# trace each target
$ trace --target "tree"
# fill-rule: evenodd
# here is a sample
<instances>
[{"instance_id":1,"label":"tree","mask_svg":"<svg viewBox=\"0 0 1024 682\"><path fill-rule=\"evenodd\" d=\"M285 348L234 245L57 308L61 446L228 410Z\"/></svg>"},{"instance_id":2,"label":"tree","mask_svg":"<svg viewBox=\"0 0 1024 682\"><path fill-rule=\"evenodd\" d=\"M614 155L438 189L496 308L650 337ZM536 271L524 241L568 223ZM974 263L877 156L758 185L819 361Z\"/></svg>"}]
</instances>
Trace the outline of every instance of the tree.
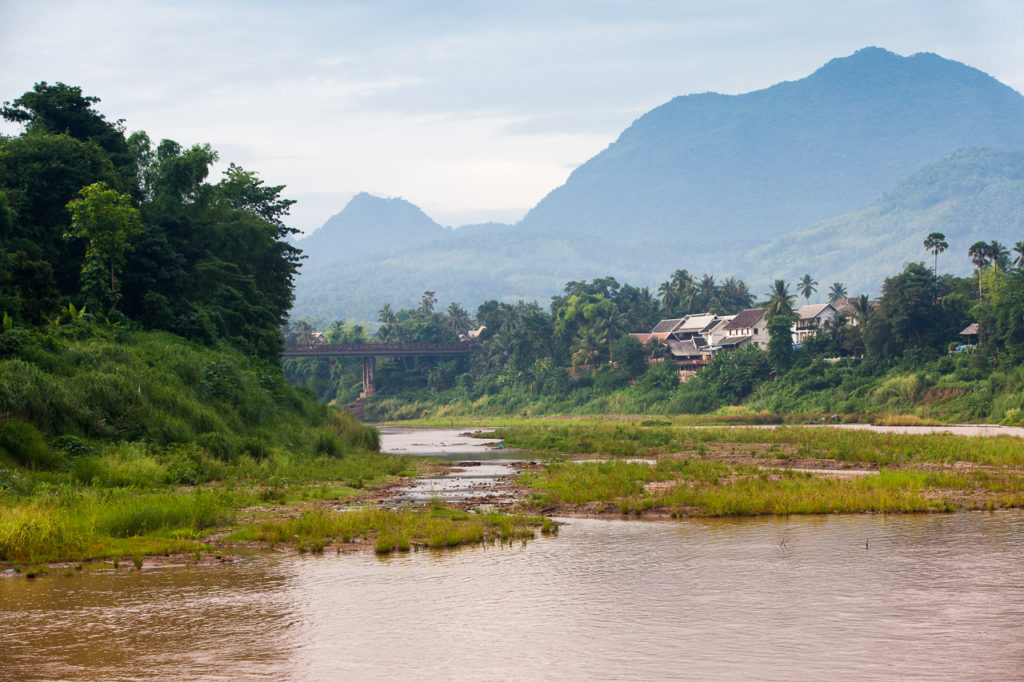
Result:
<instances>
[{"instance_id":1,"label":"tree","mask_svg":"<svg viewBox=\"0 0 1024 682\"><path fill-rule=\"evenodd\" d=\"M860 296L852 300L851 303L856 311L855 313L858 324L862 326L866 324L871 316L872 312L872 306L868 296L865 294L861 294Z\"/></svg>"},{"instance_id":2,"label":"tree","mask_svg":"<svg viewBox=\"0 0 1024 682\"><path fill-rule=\"evenodd\" d=\"M989 243L988 256L994 266L1004 271L1009 268L1010 262L1010 252L1003 244L996 240L993 240Z\"/></svg>"},{"instance_id":3,"label":"tree","mask_svg":"<svg viewBox=\"0 0 1024 682\"><path fill-rule=\"evenodd\" d=\"M576 340L573 346L573 352L571 358L572 365L575 367L591 366L595 364L601 355L601 340L596 332L591 329L583 329L582 333Z\"/></svg>"},{"instance_id":4,"label":"tree","mask_svg":"<svg viewBox=\"0 0 1024 682\"><path fill-rule=\"evenodd\" d=\"M465 332L469 329L471 322L469 313L457 302L451 302L447 308L445 318L445 323L453 333L457 335Z\"/></svg>"},{"instance_id":5,"label":"tree","mask_svg":"<svg viewBox=\"0 0 1024 682\"><path fill-rule=\"evenodd\" d=\"M834 304L838 301L847 297L847 291L845 286L840 282L834 282L829 290L828 301L830 304Z\"/></svg>"},{"instance_id":6,"label":"tree","mask_svg":"<svg viewBox=\"0 0 1024 682\"><path fill-rule=\"evenodd\" d=\"M938 282L922 263L909 263L901 273L885 280L878 308L866 325L864 337L866 348L871 354L886 357L896 357L911 348L926 348L939 349L960 329L953 329L960 321L948 319L941 305L937 304Z\"/></svg>"},{"instance_id":7,"label":"tree","mask_svg":"<svg viewBox=\"0 0 1024 682\"><path fill-rule=\"evenodd\" d=\"M27 134L67 135L78 140L94 142L105 152L117 167L124 168L130 165L130 157L120 121L113 123L106 121L104 116L93 109L93 105L101 101L98 97L84 96L80 87L66 85L60 82L50 85L44 81L35 84L33 90L25 93L12 102L5 102L0 109L0 116L10 121L25 124Z\"/></svg>"},{"instance_id":8,"label":"tree","mask_svg":"<svg viewBox=\"0 0 1024 682\"><path fill-rule=\"evenodd\" d=\"M72 218L70 227L64 237L68 239L83 238L89 240L82 269L82 288L87 297L96 301L111 312L115 310L120 297L119 286L116 277L125 264L126 254L131 247L131 241L142 229L139 211L132 206L129 197L110 188L102 181L83 188L77 198L66 204ZM109 273L109 289L100 278L100 272Z\"/></svg>"},{"instance_id":9,"label":"tree","mask_svg":"<svg viewBox=\"0 0 1024 682\"><path fill-rule=\"evenodd\" d=\"M934 258L933 269L933 275L937 276L937 255L948 248L948 244L945 240L945 235L940 232L931 232L925 239L923 243L925 249L932 253Z\"/></svg>"},{"instance_id":10,"label":"tree","mask_svg":"<svg viewBox=\"0 0 1024 682\"><path fill-rule=\"evenodd\" d=\"M990 245L983 241L976 241L968 250L968 255L978 270L979 299L983 300L981 270L989 263Z\"/></svg>"},{"instance_id":11,"label":"tree","mask_svg":"<svg viewBox=\"0 0 1024 682\"><path fill-rule=\"evenodd\" d=\"M799 281L797 285L797 290L801 295L805 297L805 301L809 304L809 297L817 291L818 282L814 280L810 274L805 274Z\"/></svg>"},{"instance_id":12,"label":"tree","mask_svg":"<svg viewBox=\"0 0 1024 682\"><path fill-rule=\"evenodd\" d=\"M432 314L437 301L436 292L428 290L424 292L421 298L420 308L420 312L426 315Z\"/></svg>"},{"instance_id":13,"label":"tree","mask_svg":"<svg viewBox=\"0 0 1024 682\"><path fill-rule=\"evenodd\" d=\"M1013 247L1013 251L1018 254L1014 260L1012 264L1021 269L1024 269L1024 240L1020 241L1017 241Z\"/></svg>"},{"instance_id":14,"label":"tree","mask_svg":"<svg viewBox=\"0 0 1024 682\"><path fill-rule=\"evenodd\" d=\"M769 341L768 348L768 362L772 369L778 373L784 372L792 365L793 357L792 326L794 321L790 313L776 313L771 318L768 324Z\"/></svg>"},{"instance_id":15,"label":"tree","mask_svg":"<svg viewBox=\"0 0 1024 682\"><path fill-rule=\"evenodd\" d=\"M788 284L783 279L776 279L771 289L767 292L768 304L766 312L767 317L771 318L777 315L791 316L794 311L792 306L795 296L789 292Z\"/></svg>"}]
</instances>

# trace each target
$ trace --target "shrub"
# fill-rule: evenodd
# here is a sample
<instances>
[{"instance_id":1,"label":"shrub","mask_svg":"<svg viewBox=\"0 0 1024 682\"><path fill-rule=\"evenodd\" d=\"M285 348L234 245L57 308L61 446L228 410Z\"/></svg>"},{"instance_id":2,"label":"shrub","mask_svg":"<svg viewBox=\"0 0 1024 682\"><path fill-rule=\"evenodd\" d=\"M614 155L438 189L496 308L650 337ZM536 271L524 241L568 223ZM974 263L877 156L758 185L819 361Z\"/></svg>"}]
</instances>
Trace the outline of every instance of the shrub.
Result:
<instances>
[{"instance_id":1,"label":"shrub","mask_svg":"<svg viewBox=\"0 0 1024 682\"><path fill-rule=\"evenodd\" d=\"M39 431L31 424L20 419L14 418L0 426L0 451L4 452L16 462L22 465L36 469L56 469L62 462L61 452L50 450Z\"/></svg>"}]
</instances>

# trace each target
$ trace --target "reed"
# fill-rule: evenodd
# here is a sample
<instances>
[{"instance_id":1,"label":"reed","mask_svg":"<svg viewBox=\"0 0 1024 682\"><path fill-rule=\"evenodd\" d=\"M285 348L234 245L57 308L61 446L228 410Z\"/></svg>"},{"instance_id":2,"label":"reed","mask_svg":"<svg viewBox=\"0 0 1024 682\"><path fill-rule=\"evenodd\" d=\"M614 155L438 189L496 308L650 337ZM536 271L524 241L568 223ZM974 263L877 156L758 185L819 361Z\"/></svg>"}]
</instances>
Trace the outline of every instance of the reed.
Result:
<instances>
[{"instance_id":1,"label":"reed","mask_svg":"<svg viewBox=\"0 0 1024 682\"><path fill-rule=\"evenodd\" d=\"M250 528L241 530L228 537L232 540L252 540L264 542L273 547L281 543L303 551L315 545L346 543L357 541L372 542L376 553L386 554L396 551L407 551L415 545L438 549L498 541L527 540L534 537L537 527L546 533L553 533L554 523L540 516L505 515L496 513L476 515L450 509L428 509L422 511L370 509L336 512L317 508L308 510L296 518L266 520Z\"/></svg>"}]
</instances>

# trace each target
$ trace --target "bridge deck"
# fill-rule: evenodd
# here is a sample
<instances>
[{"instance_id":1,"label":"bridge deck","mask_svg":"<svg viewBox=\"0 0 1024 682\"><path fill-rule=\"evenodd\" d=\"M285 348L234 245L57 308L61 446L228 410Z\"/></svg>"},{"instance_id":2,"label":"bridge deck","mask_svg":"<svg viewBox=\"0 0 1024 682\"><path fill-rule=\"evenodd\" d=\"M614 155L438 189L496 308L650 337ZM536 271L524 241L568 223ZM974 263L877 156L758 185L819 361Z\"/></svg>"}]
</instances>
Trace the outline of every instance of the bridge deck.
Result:
<instances>
[{"instance_id":1,"label":"bridge deck","mask_svg":"<svg viewBox=\"0 0 1024 682\"><path fill-rule=\"evenodd\" d=\"M469 355L472 347L470 343L440 344L384 344L380 343L358 344L333 344L315 343L317 344L285 345L281 358L324 357L432 357Z\"/></svg>"}]
</instances>

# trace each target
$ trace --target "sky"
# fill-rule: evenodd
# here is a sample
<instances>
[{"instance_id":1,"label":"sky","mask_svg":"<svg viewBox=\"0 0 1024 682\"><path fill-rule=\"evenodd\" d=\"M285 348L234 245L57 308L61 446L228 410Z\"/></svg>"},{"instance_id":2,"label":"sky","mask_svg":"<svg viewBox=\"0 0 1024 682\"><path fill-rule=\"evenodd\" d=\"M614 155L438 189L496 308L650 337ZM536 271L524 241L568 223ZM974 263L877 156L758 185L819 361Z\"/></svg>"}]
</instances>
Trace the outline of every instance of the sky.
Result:
<instances>
[{"instance_id":1,"label":"sky","mask_svg":"<svg viewBox=\"0 0 1024 682\"><path fill-rule=\"evenodd\" d=\"M777 0L771 3L751 0L521 0L517 2L380 0L356 2L242 0L238 2L106 0L102 3L37 0L0 0L0 101L11 101L40 81L67 83L103 100L96 107L110 119L124 119L127 131L145 130L154 141L168 137L186 145L209 142L220 154L219 173L230 161L256 172L269 184L286 184L285 197L297 200L289 224L307 233L317 228L361 191L409 200L441 224L454 226L485 221L515 222L582 163L605 148L640 115L678 95L711 91L736 95L807 76L828 61L874 44L904 55L930 51L980 69L1019 91L1024 91L1024 4L1016 0ZM0 132L16 135L18 128L5 123Z\"/></svg>"}]
</instances>

